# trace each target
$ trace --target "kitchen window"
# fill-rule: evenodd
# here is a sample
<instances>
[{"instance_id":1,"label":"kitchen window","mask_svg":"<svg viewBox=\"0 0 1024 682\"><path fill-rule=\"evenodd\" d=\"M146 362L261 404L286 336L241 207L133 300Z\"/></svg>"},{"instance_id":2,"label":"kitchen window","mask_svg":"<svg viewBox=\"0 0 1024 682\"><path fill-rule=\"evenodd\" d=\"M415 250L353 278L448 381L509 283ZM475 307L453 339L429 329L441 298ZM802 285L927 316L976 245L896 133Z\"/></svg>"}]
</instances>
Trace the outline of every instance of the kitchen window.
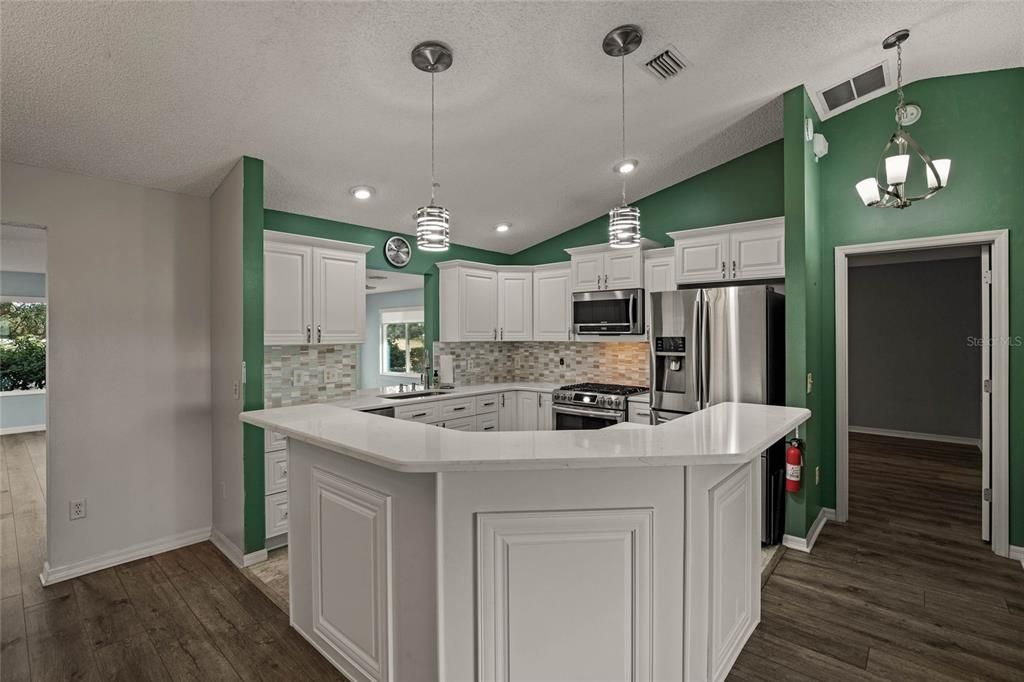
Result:
<instances>
[{"instance_id":1,"label":"kitchen window","mask_svg":"<svg viewBox=\"0 0 1024 682\"><path fill-rule=\"evenodd\" d=\"M423 308L386 309L381 311L381 374L395 376L418 376L424 371L425 355Z\"/></svg>"}]
</instances>

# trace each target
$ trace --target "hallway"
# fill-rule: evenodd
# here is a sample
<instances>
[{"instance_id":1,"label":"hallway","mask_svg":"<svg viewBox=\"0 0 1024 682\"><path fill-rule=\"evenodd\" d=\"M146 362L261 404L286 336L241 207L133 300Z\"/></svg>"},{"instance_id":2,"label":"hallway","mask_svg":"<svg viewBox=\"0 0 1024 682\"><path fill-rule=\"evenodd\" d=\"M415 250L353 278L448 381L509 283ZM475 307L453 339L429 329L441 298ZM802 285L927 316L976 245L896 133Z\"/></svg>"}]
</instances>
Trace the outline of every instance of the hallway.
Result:
<instances>
[{"instance_id":1,"label":"hallway","mask_svg":"<svg viewBox=\"0 0 1024 682\"><path fill-rule=\"evenodd\" d=\"M733 668L730 680L1020 680L1024 662L1024 570L1019 562L996 557L980 539L980 458L975 447L850 434L850 517L847 524L827 523L810 554L788 550L762 592L762 621Z\"/></svg>"}]
</instances>

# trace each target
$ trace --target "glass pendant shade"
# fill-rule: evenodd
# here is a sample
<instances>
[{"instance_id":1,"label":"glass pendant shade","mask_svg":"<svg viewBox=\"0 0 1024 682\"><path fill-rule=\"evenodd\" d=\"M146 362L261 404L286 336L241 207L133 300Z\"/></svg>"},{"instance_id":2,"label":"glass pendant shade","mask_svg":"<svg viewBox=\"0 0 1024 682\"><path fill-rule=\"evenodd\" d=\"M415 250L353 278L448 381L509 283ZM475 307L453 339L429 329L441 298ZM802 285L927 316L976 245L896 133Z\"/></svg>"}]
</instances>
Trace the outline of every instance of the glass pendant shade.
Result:
<instances>
[{"instance_id":1,"label":"glass pendant shade","mask_svg":"<svg viewBox=\"0 0 1024 682\"><path fill-rule=\"evenodd\" d=\"M856 189L861 199L865 206L872 206L881 200L878 184L875 178L871 177L862 180L856 184Z\"/></svg>"},{"instance_id":2,"label":"glass pendant shade","mask_svg":"<svg viewBox=\"0 0 1024 682\"><path fill-rule=\"evenodd\" d=\"M449 249L450 229L450 215L447 209L431 204L418 208L415 214L417 241L418 248L427 251L445 251Z\"/></svg>"},{"instance_id":3,"label":"glass pendant shade","mask_svg":"<svg viewBox=\"0 0 1024 682\"><path fill-rule=\"evenodd\" d=\"M886 157L885 162L887 185L898 185L906 182L910 158L909 154L900 154L894 156Z\"/></svg>"},{"instance_id":4,"label":"glass pendant shade","mask_svg":"<svg viewBox=\"0 0 1024 682\"><path fill-rule=\"evenodd\" d=\"M945 187L947 183L951 166L951 159L936 159L931 161L938 173L938 178L936 178L931 167L926 164L926 169L928 188L933 190Z\"/></svg>"},{"instance_id":5,"label":"glass pendant shade","mask_svg":"<svg viewBox=\"0 0 1024 682\"><path fill-rule=\"evenodd\" d=\"M609 247L614 248L632 248L640 246L640 212L638 208L632 206L624 205L612 209L609 213Z\"/></svg>"}]
</instances>

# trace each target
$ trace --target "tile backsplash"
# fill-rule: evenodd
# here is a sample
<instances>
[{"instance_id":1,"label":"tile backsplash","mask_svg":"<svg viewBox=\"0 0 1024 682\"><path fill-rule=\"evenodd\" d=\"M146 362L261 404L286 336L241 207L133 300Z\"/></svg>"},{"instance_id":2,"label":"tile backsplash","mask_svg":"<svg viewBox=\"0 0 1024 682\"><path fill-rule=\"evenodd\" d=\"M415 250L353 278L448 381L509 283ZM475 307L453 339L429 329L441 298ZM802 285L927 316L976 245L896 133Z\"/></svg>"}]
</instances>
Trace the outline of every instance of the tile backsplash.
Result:
<instances>
[{"instance_id":1,"label":"tile backsplash","mask_svg":"<svg viewBox=\"0 0 1024 682\"><path fill-rule=\"evenodd\" d=\"M330 346L264 346L264 405L268 408L343 399L359 388L358 368L360 344L341 344ZM325 382L325 373L327 369L337 370L337 381ZM294 378L300 377L299 385L295 385Z\"/></svg>"},{"instance_id":2,"label":"tile backsplash","mask_svg":"<svg viewBox=\"0 0 1024 682\"><path fill-rule=\"evenodd\" d=\"M452 355L456 385L518 381L563 384L583 382L600 382L648 386L648 343L640 342L439 342L434 344L435 367L438 354Z\"/></svg>"}]
</instances>

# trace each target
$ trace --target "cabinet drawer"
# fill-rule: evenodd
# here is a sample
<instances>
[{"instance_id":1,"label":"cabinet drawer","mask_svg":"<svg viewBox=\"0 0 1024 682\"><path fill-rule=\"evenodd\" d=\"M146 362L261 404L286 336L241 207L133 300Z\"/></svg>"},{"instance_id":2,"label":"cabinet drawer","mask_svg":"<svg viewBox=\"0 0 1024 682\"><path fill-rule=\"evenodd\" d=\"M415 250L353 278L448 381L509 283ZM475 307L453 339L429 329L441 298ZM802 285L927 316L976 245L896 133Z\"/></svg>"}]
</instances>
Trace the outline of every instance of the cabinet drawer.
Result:
<instances>
[{"instance_id":1,"label":"cabinet drawer","mask_svg":"<svg viewBox=\"0 0 1024 682\"><path fill-rule=\"evenodd\" d=\"M287 492L281 492L266 496L265 501L265 512L266 538L272 537L288 532L288 503Z\"/></svg>"},{"instance_id":2,"label":"cabinet drawer","mask_svg":"<svg viewBox=\"0 0 1024 682\"><path fill-rule=\"evenodd\" d=\"M449 400L439 403L439 418L442 420L471 416L475 414L476 404L476 399L471 397L469 398L455 399Z\"/></svg>"},{"instance_id":3,"label":"cabinet drawer","mask_svg":"<svg viewBox=\"0 0 1024 682\"><path fill-rule=\"evenodd\" d=\"M498 411L500 402L500 398L499 394L487 394L487 395L476 396L476 403L475 410L476 414L484 414Z\"/></svg>"},{"instance_id":4,"label":"cabinet drawer","mask_svg":"<svg viewBox=\"0 0 1024 682\"><path fill-rule=\"evenodd\" d=\"M265 494L269 494L281 492L287 490L288 463L288 450L278 450L265 454Z\"/></svg>"},{"instance_id":5,"label":"cabinet drawer","mask_svg":"<svg viewBox=\"0 0 1024 682\"><path fill-rule=\"evenodd\" d=\"M265 452L268 452L285 449L287 446L287 437L283 435L268 429L264 429L265 445Z\"/></svg>"},{"instance_id":6,"label":"cabinet drawer","mask_svg":"<svg viewBox=\"0 0 1024 682\"><path fill-rule=\"evenodd\" d=\"M452 419L448 419L438 424L440 426L447 429L465 431L476 431L477 422L476 418L472 416Z\"/></svg>"},{"instance_id":7,"label":"cabinet drawer","mask_svg":"<svg viewBox=\"0 0 1024 682\"><path fill-rule=\"evenodd\" d=\"M430 403L428 404L400 406L395 408L395 418L399 419L423 422L430 422L437 421L441 418L439 412L439 403Z\"/></svg>"},{"instance_id":8,"label":"cabinet drawer","mask_svg":"<svg viewBox=\"0 0 1024 682\"><path fill-rule=\"evenodd\" d=\"M629 402L628 405L628 420L630 423L645 424L650 425L650 404Z\"/></svg>"},{"instance_id":9,"label":"cabinet drawer","mask_svg":"<svg viewBox=\"0 0 1024 682\"><path fill-rule=\"evenodd\" d=\"M499 417L497 412L480 415L476 416L476 431L486 432L497 431L499 430Z\"/></svg>"}]
</instances>

